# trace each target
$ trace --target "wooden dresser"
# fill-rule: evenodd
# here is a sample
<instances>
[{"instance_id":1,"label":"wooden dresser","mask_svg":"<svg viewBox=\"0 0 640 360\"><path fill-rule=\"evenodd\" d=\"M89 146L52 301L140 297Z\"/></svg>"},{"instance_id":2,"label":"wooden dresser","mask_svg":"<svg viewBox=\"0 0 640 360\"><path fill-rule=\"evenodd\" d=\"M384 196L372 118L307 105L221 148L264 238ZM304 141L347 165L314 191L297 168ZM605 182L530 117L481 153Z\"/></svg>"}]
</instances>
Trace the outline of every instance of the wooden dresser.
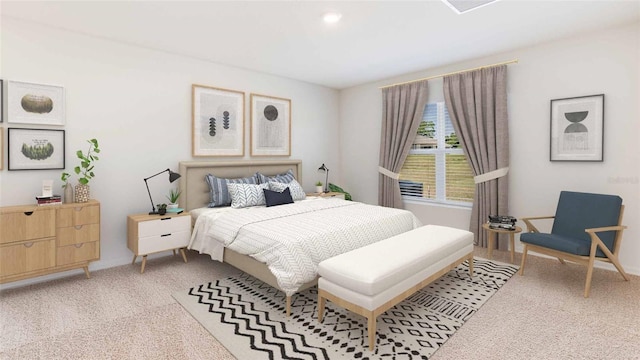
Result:
<instances>
[{"instance_id":1,"label":"wooden dresser","mask_svg":"<svg viewBox=\"0 0 640 360\"><path fill-rule=\"evenodd\" d=\"M85 203L76 203L46 206L26 205L20 206L0 207L0 283L10 282L72 269L83 268L87 277L91 277L88 268L89 262L100 259L100 205L98 201L91 200Z\"/></svg>"}]
</instances>

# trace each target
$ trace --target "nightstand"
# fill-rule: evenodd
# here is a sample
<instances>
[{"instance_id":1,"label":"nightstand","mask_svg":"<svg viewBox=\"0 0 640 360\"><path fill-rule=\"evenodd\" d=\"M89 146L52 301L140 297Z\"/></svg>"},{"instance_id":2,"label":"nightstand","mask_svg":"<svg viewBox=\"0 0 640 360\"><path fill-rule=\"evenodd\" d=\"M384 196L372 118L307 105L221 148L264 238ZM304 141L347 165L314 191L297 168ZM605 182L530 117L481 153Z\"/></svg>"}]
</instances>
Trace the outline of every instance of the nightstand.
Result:
<instances>
[{"instance_id":1,"label":"nightstand","mask_svg":"<svg viewBox=\"0 0 640 360\"><path fill-rule=\"evenodd\" d=\"M141 268L141 273L143 273L145 268L147 255L164 251L173 250L174 256L178 248L185 263L187 262L186 255L184 250L189 244L191 233L191 216L187 211L179 214L172 213L168 213L164 215L155 215L143 214L129 215L127 220L128 236L128 248L135 254L132 263L134 265L138 256L143 256Z\"/></svg>"},{"instance_id":2,"label":"nightstand","mask_svg":"<svg viewBox=\"0 0 640 360\"><path fill-rule=\"evenodd\" d=\"M306 195L310 197L332 198L334 197L336 198L345 199L345 195L344 193L336 192L329 192L327 193L307 193Z\"/></svg>"}]
</instances>

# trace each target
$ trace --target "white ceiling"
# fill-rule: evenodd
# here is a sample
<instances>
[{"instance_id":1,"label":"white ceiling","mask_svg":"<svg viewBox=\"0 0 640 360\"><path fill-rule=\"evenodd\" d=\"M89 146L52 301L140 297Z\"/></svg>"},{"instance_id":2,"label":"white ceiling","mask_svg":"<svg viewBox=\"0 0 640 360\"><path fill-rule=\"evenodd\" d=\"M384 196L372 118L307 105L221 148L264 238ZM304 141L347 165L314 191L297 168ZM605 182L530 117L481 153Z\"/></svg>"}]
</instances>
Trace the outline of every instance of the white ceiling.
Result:
<instances>
[{"instance_id":1,"label":"white ceiling","mask_svg":"<svg viewBox=\"0 0 640 360\"><path fill-rule=\"evenodd\" d=\"M511 50L551 40L606 28L619 24L640 21L640 0L570 1L540 1L504 0L461 15L456 14L440 0L422 1L205 1L49 1L39 2L2 0L0 11L5 16L33 21L91 35L252 70L273 74L339 89L398 75ZM339 23L329 26L322 22L322 15L328 11L340 12L343 16Z\"/></svg>"}]
</instances>

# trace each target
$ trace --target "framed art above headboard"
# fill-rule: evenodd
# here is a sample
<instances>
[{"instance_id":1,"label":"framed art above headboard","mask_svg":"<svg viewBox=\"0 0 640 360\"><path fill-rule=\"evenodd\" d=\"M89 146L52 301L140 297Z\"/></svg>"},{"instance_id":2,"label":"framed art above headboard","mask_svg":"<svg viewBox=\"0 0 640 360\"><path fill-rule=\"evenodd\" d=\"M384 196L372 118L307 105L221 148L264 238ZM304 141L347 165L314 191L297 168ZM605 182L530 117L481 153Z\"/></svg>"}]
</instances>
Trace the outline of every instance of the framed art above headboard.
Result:
<instances>
[{"instance_id":1,"label":"framed art above headboard","mask_svg":"<svg viewBox=\"0 0 640 360\"><path fill-rule=\"evenodd\" d=\"M198 208L206 207L209 202L209 189L205 179L206 174L212 174L217 177L224 178L239 178L251 176L258 172L269 176L284 173L291 169L296 176L297 181L302 185L302 165L301 160L267 160L263 161L251 160L246 161L187 161L179 162L180 185L181 195L179 201L179 206L187 211Z\"/></svg>"}]
</instances>

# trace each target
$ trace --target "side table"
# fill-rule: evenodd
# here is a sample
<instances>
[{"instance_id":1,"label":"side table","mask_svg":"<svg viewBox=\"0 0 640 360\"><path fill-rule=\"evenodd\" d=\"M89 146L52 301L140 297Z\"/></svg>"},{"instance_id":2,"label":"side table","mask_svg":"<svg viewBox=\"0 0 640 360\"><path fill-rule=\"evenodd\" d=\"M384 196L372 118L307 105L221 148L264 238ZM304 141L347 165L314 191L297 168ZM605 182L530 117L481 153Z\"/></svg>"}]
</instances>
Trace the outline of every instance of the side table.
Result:
<instances>
[{"instance_id":1,"label":"side table","mask_svg":"<svg viewBox=\"0 0 640 360\"><path fill-rule=\"evenodd\" d=\"M522 228L518 226L515 226L515 230L500 229L496 229L490 228L489 223L485 223L481 226L487 231L489 236L488 240L488 258L491 259L492 257L493 246L496 238L496 234L509 234L511 262L512 264L514 261L515 248L514 246L515 242L514 235L518 233L522 232Z\"/></svg>"}]
</instances>

